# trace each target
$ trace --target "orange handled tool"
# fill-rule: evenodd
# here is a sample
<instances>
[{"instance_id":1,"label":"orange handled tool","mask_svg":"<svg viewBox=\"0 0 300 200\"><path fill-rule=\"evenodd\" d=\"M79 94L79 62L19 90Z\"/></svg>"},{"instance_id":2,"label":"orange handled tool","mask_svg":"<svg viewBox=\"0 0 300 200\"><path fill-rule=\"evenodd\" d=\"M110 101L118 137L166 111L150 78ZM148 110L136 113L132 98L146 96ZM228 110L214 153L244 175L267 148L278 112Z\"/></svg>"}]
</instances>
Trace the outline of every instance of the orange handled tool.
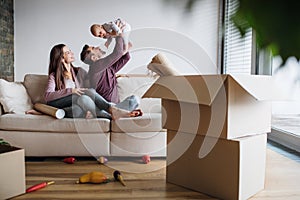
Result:
<instances>
[{"instance_id":1,"label":"orange handled tool","mask_svg":"<svg viewBox=\"0 0 300 200\"><path fill-rule=\"evenodd\" d=\"M43 188L49 185L54 183L54 181L49 181L51 182L45 182L37 184L32 186L27 189L26 188L26 193L32 192Z\"/></svg>"}]
</instances>

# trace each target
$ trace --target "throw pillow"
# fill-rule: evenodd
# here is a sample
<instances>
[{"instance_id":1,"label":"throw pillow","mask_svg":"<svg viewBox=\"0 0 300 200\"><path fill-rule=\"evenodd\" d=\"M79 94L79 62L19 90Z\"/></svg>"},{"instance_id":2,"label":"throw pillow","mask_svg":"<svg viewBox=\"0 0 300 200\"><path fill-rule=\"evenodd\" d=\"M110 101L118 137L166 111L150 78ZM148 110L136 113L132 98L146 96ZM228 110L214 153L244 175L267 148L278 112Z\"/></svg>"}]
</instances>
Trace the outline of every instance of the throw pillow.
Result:
<instances>
[{"instance_id":1,"label":"throw pillow","mask_svg":"<svg viewBox=\"0 0 300 200\"><path fill-rule=\"evenodd\" d=\"M139 97L142 97L143 95L151 86L156 80L158 78L154 77L145 75L137 76L128 74L128 75L118 77L117 80L118 84L117 85L120 101L122 101L127 97L131 95L135 95ZM161 100L156 98L142 98L139 107L145 113L153 112L156 113L160 113L161 111Z\"/></svg>"},{"instance_id":2,"label":"throw pillow","mask_svg":"<svg viewBox=\"0 0 300 200\"><path fill-rule=\"evenodd\" d=\"M24 78L24 85L30 97L33 104L38 103L45 103L44 96L45 89L47 85L48 77L48 75L30 74L26 74Z\"/></svg>"},{"instance_id":3,"label":"throw pillow","mask_svg":"<svg viewBox=\"0 0 300 200\"><path fill-rule=\"evenodd\" d=\"M4 112L7 113L25 114L25 111L32 109L32 105L30 97L28 95L26 90L24 86L21 82L9 82L3 79L0 79L0 102L3 106Z\"/></svg>"},{"instance_id":4,"label":"throw pillow","mask_svg":"<svg viewBox=\"0 0 300 200\"><path fill-rule=\"evenodd\" d=\"M126 76L121 76L117 78L117 83L118 93L120 100L121 101L125 99L127 97L131 95L136 95L140 97L148 90L155 81L157 78L145 75L143 76L138 77L134 75L128 75Z\"/></svg>"}]
</instances>

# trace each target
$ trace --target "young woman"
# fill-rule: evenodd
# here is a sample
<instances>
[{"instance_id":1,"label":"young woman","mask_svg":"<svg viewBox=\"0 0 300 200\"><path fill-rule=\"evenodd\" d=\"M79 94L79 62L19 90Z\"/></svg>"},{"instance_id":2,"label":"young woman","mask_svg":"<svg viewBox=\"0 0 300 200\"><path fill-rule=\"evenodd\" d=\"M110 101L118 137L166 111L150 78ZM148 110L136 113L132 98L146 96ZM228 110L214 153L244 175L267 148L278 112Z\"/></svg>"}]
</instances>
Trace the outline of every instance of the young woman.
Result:
<instances>
[{"instance_id":1,"label":"young woman","mask_svg":"<svg viewBox=\"0 0 300 200\"><path fill-rule=\"evenodd\" d=\"M50 60L48 72L48 82L44 96L48 105L63 109L64 109L66 118L79 118L83 117L88 118L99 117L103 117L111 119L117 119L123 117L133 117L139 115L139 111L129 111L118 108L114 105L108 102L93 89L87 89L86 78L85 79L87 72L82 68L73 66L72 62L74 61L74 53L64 44L58 44L53 47L50 52Z\"/></svg>"}]
</instances>

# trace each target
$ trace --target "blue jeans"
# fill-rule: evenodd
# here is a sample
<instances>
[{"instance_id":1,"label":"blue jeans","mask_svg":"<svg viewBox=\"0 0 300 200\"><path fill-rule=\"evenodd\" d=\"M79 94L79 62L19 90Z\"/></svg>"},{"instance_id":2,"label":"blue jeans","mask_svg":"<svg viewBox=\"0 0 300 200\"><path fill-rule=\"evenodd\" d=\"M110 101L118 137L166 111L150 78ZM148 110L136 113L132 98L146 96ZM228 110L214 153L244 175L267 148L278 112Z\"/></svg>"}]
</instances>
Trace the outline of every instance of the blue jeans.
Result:
<instances>
[{"instance_id":1,"label":"blue jeans","mask_svg":"<svg viewBox=\"0 0 300 200\"><path fill-rule=\"evenodd\" d=\"M48 102L47 104L54 107L59 108L64 110L66 114L65 115L66 118L81 118L85 117L87 111L89 111L94 115L92 116L103 117L110 119L111 119L111 117L109 113L109 109L111 105L109 102L108 102L93 89L89 89L85 91L85 94L80 96L75 94L69 95L65 97Z\"/></svg>"},{"instance_id":2,"label":"blue jeans","mask_svg":"<svg viewBox=\"0 0 300 200\"><path fill-rule=\"evenodd\" d=\"M113 104L108 102L100 95L93 89L87 89L83 95L79 96L75 94L70 95L59 99L48 102L47 104L51 106L59 108L64 110L66 114L65 115L66 118L81 118L85 117L87 111L89 111L95 116L99 118L106 118L111 119L111 115L109 113L109 109ZM130 111L131 111L137 108L139 104L139 98L133 95L128 97L123 101L115 105L116 107Z\"/></svg>"},{"instance_id":3,"label":"blue jeans","mask_svg":"<svg viewBox=\"0 0 300 200\"><path fill-rule=\"evenodd\" d=\"M95 89L89 89L87 90L86 90L84 95L82 95L78 98L77 103L84 111L88 111L92 112L93 116L97 116L99 118L106 118L111 119L111 115L109 113L109 109L112 105L112 104L106 101L102 96L97 93Z\"/></svg>"},{"instance_id":4,"label":"blue jeans","mask_svg":"<svg viewBox=\"0 0 300 200\"><path fill-rule=\"evenodd\" d=\"M80 106L72 102L77 102L77 101L79 97L80 96L72 94L62 98L47 102L48 105L58 108L63 109L65 112L65 117L68 118L80 118L84 117L84 112Z\"/></svg>"},{"instance_id":5,"label":"blue jeans","mask_svg":"<svg viewBox=\"0 0 300 200\"><path fill-rule=\"evenodd\" d=\"M106 101L102 96L97 93L95 89L88 89L89 90L85 91L85 94L80 97L77 102L85 111L91 111L93 115L98 117L101 118L106 118L111 119L111 115L109 114L109 110L110 106L116 106L116 107L121 109L130 111L134 110L139 106L140 102L140 98L134 95L132 95L128 97L124 100L116 105L110 102Z\"/></svg>"},{"instance_id":6,"label":"blue jeans","mask_svg":"<svg viewBox=\"0 0 300 200\"><path fill-rule=\"evenodd\" d=\"M132 95L128 97L121 102L115 105L117 107L125 110L132 111L134 110L139 106L140 102L140 98L134 95Z\"/></svg>"}]
</instances>

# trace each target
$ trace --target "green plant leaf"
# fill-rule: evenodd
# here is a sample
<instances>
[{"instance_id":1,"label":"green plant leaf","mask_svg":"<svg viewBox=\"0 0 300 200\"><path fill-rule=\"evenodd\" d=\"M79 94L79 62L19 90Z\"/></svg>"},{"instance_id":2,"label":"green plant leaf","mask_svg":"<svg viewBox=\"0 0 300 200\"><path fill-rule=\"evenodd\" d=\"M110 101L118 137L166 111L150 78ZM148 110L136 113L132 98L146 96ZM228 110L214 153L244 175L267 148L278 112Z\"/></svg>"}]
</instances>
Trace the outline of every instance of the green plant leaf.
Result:
<instances>
[{"instance_id":1,"label":"green plant leaf","mask_svg":"<svg viewBox=\"0 0 300 200\"><path fill-rule=\"evenodd\" d=\"M232 20L235 25L240 31L242 36L246 29L251 27L256 33L258 46L263 49L270 49L273 56L281 56L284 64L288 58L294 56L299 62L300 54L300 21L297 15L300 5L300 1L296 0L239 0L240 5L236 14L232 16Z\"/></svg>"}]
</instances>

